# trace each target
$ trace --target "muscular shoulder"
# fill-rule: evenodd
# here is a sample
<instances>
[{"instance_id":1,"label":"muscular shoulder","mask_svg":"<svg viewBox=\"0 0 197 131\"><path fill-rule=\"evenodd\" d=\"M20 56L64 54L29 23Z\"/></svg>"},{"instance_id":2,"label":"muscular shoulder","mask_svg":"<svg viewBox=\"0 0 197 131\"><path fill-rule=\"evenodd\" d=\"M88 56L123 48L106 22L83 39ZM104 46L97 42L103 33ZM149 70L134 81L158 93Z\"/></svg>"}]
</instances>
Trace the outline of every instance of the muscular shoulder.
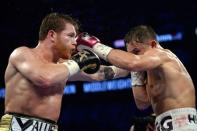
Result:
<instances>
[{"instance_id":1,"label":"muscular shoulder","mask_svg":"<svg viewBox=\"0 0 197 131\"><path fill-rule=\"evenodd\" d=\"M155 59L159 59L157 60L161 61L161 64L172 61L173 60L176 58L177 58L175 54L173 54L170 50L166 49L158 48L154 48L148 51L147 52L146 54L155 58Z\"/></svg>"},{"instance_id":2,"label":"muscular shoulder","mask_svg":"<svg viewBox=\"0 0 197 131\"><path fill-rule=\"evenodd\" d=\"M27 53L30 53L31 51L31 49L27 47L23 46L24 47L19 47L14 50L11 54L10 56L13 57L22 56Z\"/></svg>"},{"instance_id":3,"label":"muscular shoulder","mask_svg":"<svg viewBox=\"0 0 197 131\"><path fill-rule=\"evenodd\" d=\"M166 62L175 61L173 60L178 59L176 55L168 49L163 49L159 52L162 52L160 53L160 57L162 57L165 61Z\"/></svg>"},{"instance_id":4,"label":"muscular shoulder","mask_svg":"<svg viewBox=\"0 0 197 131\"><path fill-rule=\"evenodd\" d=\"M27 47L22 46L24 47L19 47L14 50L11 54L9 60L10 62L14 63L16 61L24 59L26 56L30 57L31 51L31 49Z\"/></svg>"},{"instance_id":5,"label":"muscular shoulder","mask_svg":"<svg viewBox=\"0 0 197 131\"><path fill-rule=\"evenodd\" d=\"M155 48L151 48L153 49L150 49L144 54L149 55L157 55L155 56L165 55L165 51L166 53L165 49Z\"/></svg>"}]
</instances>

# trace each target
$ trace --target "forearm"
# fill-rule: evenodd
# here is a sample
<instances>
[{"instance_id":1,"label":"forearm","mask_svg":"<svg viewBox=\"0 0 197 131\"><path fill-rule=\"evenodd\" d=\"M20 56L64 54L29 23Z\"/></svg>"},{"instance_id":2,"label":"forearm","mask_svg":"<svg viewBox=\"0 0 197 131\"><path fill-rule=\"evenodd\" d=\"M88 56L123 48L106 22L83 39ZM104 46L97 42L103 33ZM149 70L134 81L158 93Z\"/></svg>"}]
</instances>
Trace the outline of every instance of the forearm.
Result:
<instances>
[{"instance_id":1,"label":"forearm","mask_svg":"<svg viewBox=\"0 0 197 131\"><path fill-rule=\"evenodd\" d=\"M126 52L122 50L116 49L114 49L101 43L96 43L92 48L93 51L101 58L107 61L113 65L120 68L130 71L137 71L138 69L137 64L136 64L139 59L139 56L135 55L131 53ZM79 46L79 48L85 48L87 47L83 47Z\"/></svg>"},{"instance_id":2,"label":"forearm","mask_svg":"<svg viewBox=\"0 0 197 131\"><path fill-rule=\"evenodd\" d=\"M128 76L130 72L127 70L114 66L109 66L112 67L113 71L114 69L115 74L113 78L113 79L120 78Z\"/></svg>"},{"instance_id":3,"label":"forearm","mask_svg":"<svg viewBox=\"0 0 197 131\"><path fill-rule=\"evenodd\" d=\"M138 67L136 65L136 60L140 59L137 57L139 56L133 55L135 54L129 53L118 49L115 49L111 50L109 54L107 56L107 60L112 64L120 68L130 71L137 71L138 69Z\"/></svg>"},{"instance_id":4,"label":"forearm","mask_svg":"<svg viewBox=\"0 0 197 131\"><path fill-rule=\"evenodd\" d=\"M134 98L136 105L138 108L143 110L144 109L145 109L150 106L150 103L148 94L146 89L146 85L147 77L146 72L141 72L137 71L139 72L131 72L131 84Z\"/></svg>"},{"instance_id":5,"label":"forearm","mask_svg":"<svg viewBox=\"0 0 197 131\"><path fill-rule=\"evenodd\" d=\"M99 39L94 36L91 36L87 33L81 33L77 38L76 40L78 44L78 50L80 50L84 48L89 48L94 52L101 58L118 67L129 71L135 71L146 70L157 67L157 66L161 64L160 58L156 55L151 55L150 53L150 56L144 55L136 55L132 53L124 51L118 49L114 49L108 46L101 43ZM151 61L153 62L150 62Z\"/></svg>"},{"instance_id":6,"label":"forearm","mask_svg":"<svg viewBox=\"0 0 197 131\"><path fill-rule=\"evenodd\" d=\"M133 94L134 99L137 107L138 109L143 110L147 108L151 105L150 100L145 88L147 87L144 86L137 86L132 88Z\"/></svg>"},{"instance_id":7,"label":"forearm","mask_svg":"<svg viewBox=\"0 0 197 131\"><path fill-rule=\"evenodd\" d=\"M71 81L99 81L106 80L107 78L109 79L114 77L114 73L112 69L110 68L112 67L104 66L102 65L98 71L96 73L92 74L88 74L84 72L83 71L78 73L74 75L67 80Z\"/></svg>"},{"instance_id":8,"label":"forearm","mask_svg":"<svg viewBox=\"0 0 197 131\"><path fill-rule=\"evenodd\" d=\"M86 73L82 71L78 73L70 77L69 77L68 81L86 81L90 82L95 81L99 81L104 79L102 75L99 75L99 73L89 74Z\"/></svg>"},{"instance_id":9,"label":"forearm","mask_svg":"<svg viewBox=\"0 0 197 131\"><path fill-rule=\"evenodd\" d=\"M50 87L58 84L62 82L66 82L69 76L69 72L67 67L65 65L61 64L49 64L45 65L41 65L43 66L40 68L38 68L30 73L26 74L26 77L30 79L32 82L33 83L37 86L44 87Z\"/></svg>"},{"instance_id":10,"label":"forearm","mask_svg":"<svg viewBox=\"0 0 197 131\"><path fill-rule=\"evenodd\" d=\"M100 81L105 80L118 78L122 77L126 77L129 73L129 71L113 66L109 66L101 65L100 69L95 73L93 74L87 74L83 72L77 73L77 74L73 76L68 79L70 81L77 81L75 80L80 81Z\"/></svg>"}]
</instances>

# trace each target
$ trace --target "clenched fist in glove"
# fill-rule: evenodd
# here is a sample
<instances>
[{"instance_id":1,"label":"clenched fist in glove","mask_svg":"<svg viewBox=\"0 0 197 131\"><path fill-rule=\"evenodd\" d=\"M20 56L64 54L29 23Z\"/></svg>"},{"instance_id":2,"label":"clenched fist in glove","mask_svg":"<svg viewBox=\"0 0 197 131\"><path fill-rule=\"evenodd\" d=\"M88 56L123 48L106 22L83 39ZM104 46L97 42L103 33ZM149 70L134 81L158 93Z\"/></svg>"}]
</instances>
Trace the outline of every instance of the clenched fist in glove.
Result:
<instances>
[{"instance_id":1,"label":"clenched fist in glove","mask_svg":"<svg viewBox=\"0 0 197 131\"><path fill-rule=\"evenodd\" d=\"M135 72L131 72L131 85L132 87L143 86L146 84L146 78L147 80L146 72L144 71L139 71Z\"/></svg>"},{"instance_id":2,"label":"clenched fist in glove","mask_svg":"<svg viewBox=\"0 0 197 131\"><path fill-rule=\"evenodd\" d=\"M107 56L112 49L112 48L100 43L100 40L94 36L89 35L87 32L84 32L78 35L76 40L77 42L78 47L79 51L81 49L88 48L86 47L91 48L92 51L97 54L97 55L105 60L107 60Z\"/></svg>"},{"instance_id":3,"label":"clenched fist in glove","mask_svg":"<svg viewBox=\"0 0 197 131\"><path fill-rule=\"evenodd\" d=\"M64 62L60 62L65 65L66 65L67 69L68 67L69 72L69 76L71 76L79 72L80 70L85 72L86 73L91 74L95 73L99 70L100 66L100 60L98 56L91 51L86 49L84 49L78 52L74 55L72 56L71 60L68 60Z\"/></svg>"}]
</instances>

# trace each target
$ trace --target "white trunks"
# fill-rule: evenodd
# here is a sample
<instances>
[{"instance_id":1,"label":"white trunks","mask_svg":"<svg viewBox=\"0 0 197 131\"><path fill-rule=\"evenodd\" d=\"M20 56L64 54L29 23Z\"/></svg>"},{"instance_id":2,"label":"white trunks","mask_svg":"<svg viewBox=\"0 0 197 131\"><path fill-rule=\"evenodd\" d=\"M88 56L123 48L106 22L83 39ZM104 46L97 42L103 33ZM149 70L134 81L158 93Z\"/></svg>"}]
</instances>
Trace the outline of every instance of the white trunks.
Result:
<instances>
[{"instance_id":1,"label":"white trunks","mask_svg":"<svg viewBox=\"0 0 197 131\"><path fill-rule=\"evenodd\" d=\"M197 113L195 108L178 108L180 109L176 109L170 110L168 111L163 113L156 117L155 123L157 131L197 131Z\"/></svg>"}]
</instances>

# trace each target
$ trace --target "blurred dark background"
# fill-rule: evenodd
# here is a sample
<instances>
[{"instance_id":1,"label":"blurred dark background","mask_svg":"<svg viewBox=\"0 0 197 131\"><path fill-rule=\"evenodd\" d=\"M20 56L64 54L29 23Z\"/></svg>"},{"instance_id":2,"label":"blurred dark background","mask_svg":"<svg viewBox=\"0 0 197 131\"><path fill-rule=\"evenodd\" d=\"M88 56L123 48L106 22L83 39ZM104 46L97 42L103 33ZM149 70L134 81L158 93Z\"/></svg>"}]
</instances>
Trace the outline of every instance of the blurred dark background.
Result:
<instances>
[{"instance_id":1,"label":"blurred dark background","mask_svg":"<svg viewBox=\"0 0 197 131\"><path fill-rule=\"evenodd\" d=\"M86 31L98 37L102 42L114 47L113 42L118 39L123 39L124 35L128 32L130 28L137 25L144 24L152 26L158 34L169 34L174 35L178 32L182 34L181 39L161 42L162 46L171 50L178 56L185 65L191 75L195 85L197 84L197 72L195 59L197 47L197 1L193 0L159 0L153 0L147 1L139 0L135 1L129 0L104 0L83 0L41 0L37 1L13 0L2 0L0 6L0 37L1 41L0 56L0 89L4 89L4 72L7 65L9 55L16 47L25 46L34 47L37 43L39 26L43 17L48 13L53 12L53 11L68 14L79 20L81 24L81 31ZM70 84L75 84L77 88L76 94L68 94L63 97L61 116L59 121L60 131L76 131L80 130L87 131L128 131L133 122L133 116L145 116L151 113L151 108L141 112L136 108L130 87L120 90L115 90L90 93L84 93L82 89L83 83L81 82L74 82ZM0 100L0 112L3 116L4 106L4 100L3 96ZM103 64L110 64L104 62L103 60Z\"/></svg>"}]
</instances>

